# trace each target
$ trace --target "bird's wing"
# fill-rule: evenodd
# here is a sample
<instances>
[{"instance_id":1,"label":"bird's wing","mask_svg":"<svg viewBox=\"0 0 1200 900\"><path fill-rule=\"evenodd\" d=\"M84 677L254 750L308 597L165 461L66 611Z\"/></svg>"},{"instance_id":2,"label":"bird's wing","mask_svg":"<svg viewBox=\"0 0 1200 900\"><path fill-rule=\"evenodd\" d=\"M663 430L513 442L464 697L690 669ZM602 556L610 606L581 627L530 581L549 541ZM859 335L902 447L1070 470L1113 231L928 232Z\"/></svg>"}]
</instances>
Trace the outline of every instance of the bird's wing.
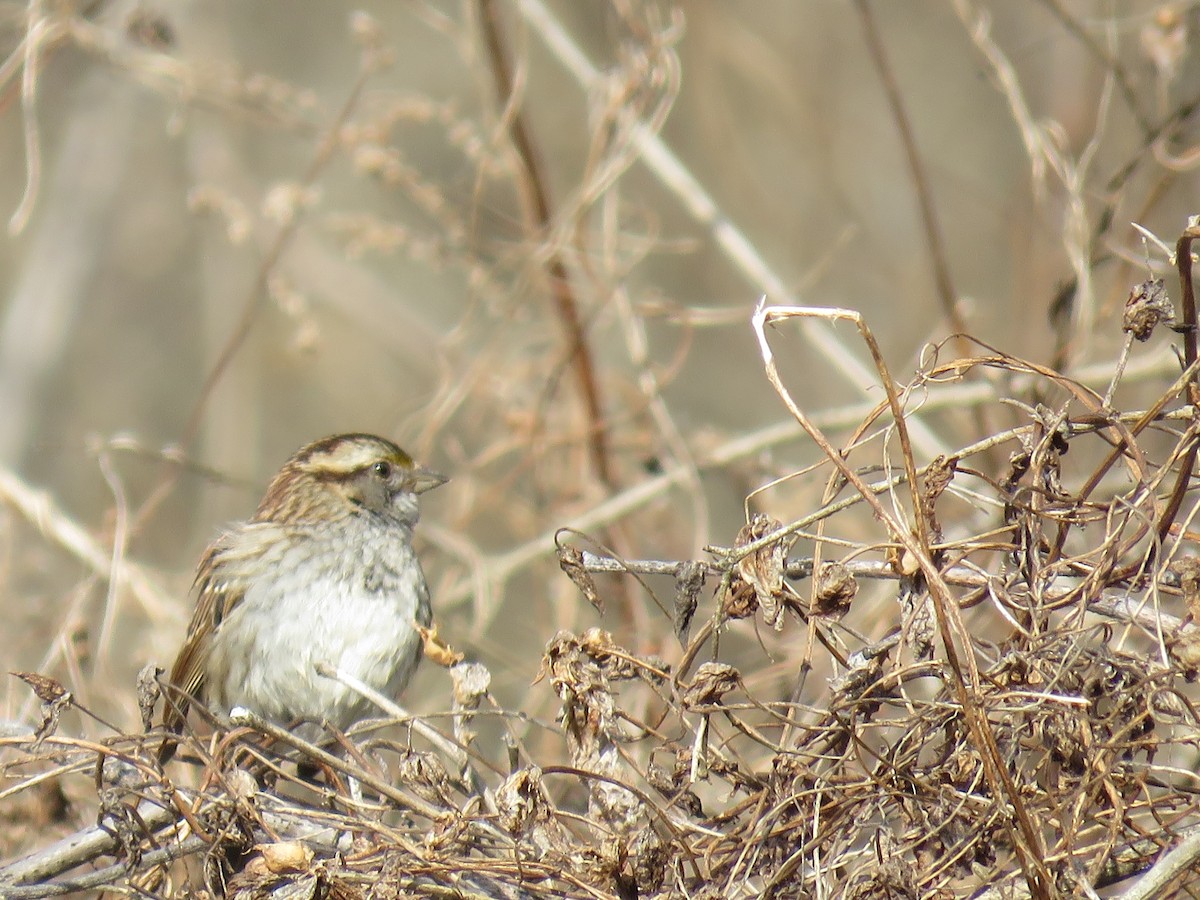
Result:
<instances>
[{"instance_id":1,"label":"bird's wing","mask_svg":"<svg viewBox=\"0 0 1200 900\"><path fill-rule=\"evenodd\" d=\"M191 592L195 606L185 640L171 670L163 722L169 732L177 733L182 729L191 701L205 698L205 674L208 656L214 637L224 621L243 599L254 572L260 570L262 558L272 546L277 546L282 535L280 526L270 523L250 523L223 535L210 545L201 559ZM160 751L160 760L165 762L174 751L174 743L168 739Z\"/></svg>"}]
</instances>

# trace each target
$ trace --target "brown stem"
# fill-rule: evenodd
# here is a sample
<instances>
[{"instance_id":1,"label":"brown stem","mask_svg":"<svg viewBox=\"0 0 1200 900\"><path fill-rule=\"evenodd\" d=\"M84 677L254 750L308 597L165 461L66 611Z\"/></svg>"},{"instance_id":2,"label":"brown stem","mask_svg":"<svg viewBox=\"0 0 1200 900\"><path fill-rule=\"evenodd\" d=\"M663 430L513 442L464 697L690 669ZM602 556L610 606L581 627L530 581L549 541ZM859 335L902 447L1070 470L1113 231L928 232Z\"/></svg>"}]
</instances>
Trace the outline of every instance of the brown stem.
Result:
<instances>
[{"instance_id":1,"label":"brown stem","mask_svg":"<svg viewBox=\"0 0 1200 900\"><path fill-rule=\"evenodd\" d=\"M606 485L612 485L605 419L592 354L586 339L586 332L565 264L557 251L552 251L546 263L548 279L556 313L566 338L568 359L572 361L589 422L589 453L597 476ZM521 110L515 106L507 114L509 136L525 170L519 185L532 232L547 234L552 226L551 206L541 159ZM483 38L501 103L510 104L514 91L512 68L506 54L498 8L493 0L478 0Z\"/></svg>"}]
</instances>

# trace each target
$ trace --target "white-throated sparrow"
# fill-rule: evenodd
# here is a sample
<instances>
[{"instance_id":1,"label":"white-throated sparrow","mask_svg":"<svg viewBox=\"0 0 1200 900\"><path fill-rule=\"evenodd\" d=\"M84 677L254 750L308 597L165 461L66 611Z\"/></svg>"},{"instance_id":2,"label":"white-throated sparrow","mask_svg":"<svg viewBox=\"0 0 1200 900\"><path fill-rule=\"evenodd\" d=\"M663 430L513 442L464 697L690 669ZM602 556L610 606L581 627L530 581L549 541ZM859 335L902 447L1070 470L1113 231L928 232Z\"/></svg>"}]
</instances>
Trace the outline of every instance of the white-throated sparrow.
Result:
<instances>
[{"instance_id":1,"label":"white-throated sparrow","mask_svg":"<svg viewBox=\"0 0 1200 900\"><path fill-rule=\"evenodd\" d=\"M388 696L396 696L408 682L420 657L422 640L413 624L429 627L431 616L428 588L411 540L419 515L417 496L444 483L447 478L415 463L408 454L388 440L365 433L331 436L302 447L286 462L271 483L253 518L220 536L202 556L194 583L195 611L185 640L172 669L164 723L171 732L180 730L191 699L203 700L221 716L240 706L285 726L299 720L328 723L342 729L369 715L370 703L338 681L317 674L317 662L340 668ZM160 754L165 761L174 750L169 739Z\"/></svg>"}]
</instances>

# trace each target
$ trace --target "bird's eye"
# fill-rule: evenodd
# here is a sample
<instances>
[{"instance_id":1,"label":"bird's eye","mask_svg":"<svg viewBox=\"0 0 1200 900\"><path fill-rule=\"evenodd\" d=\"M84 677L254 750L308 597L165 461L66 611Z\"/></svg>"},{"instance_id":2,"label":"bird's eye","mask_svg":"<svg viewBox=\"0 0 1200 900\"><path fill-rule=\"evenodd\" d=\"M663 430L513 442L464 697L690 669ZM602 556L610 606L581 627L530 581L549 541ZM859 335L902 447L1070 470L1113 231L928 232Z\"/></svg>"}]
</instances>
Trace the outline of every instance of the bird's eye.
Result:
<instances>
[{"instance_id":1,"label":"bird's eye","mask_svg":"<svg viewBox=\"0 0 1200 900\"><path fill-rule=\"evenodd\" d=\"M374 474L380 478L385 480L389 478L392 472L392 468L391 464L385 461L377 461L372 467Z\"/></svg>"}]
</instances>

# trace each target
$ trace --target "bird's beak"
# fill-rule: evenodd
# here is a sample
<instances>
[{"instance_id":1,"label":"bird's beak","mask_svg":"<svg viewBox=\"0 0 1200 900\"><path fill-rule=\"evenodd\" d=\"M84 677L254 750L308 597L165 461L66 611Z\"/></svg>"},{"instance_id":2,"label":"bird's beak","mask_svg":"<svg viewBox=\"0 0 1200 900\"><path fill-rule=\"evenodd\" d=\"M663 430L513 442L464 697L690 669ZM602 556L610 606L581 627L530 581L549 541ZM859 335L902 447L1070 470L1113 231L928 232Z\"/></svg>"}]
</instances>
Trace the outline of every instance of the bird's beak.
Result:
<instances>
[{"instance_id":1,"label":"bird's beak","mask_svg":"<svg viewBox=\"0 0 1200 900\"><path fill-rule=\"evenodd\" d=\"M448 477L418 464L412 471L410 475L411 490L417 494L421 494L440 486L448 481Z\"/></svg>"}]
</instances>

